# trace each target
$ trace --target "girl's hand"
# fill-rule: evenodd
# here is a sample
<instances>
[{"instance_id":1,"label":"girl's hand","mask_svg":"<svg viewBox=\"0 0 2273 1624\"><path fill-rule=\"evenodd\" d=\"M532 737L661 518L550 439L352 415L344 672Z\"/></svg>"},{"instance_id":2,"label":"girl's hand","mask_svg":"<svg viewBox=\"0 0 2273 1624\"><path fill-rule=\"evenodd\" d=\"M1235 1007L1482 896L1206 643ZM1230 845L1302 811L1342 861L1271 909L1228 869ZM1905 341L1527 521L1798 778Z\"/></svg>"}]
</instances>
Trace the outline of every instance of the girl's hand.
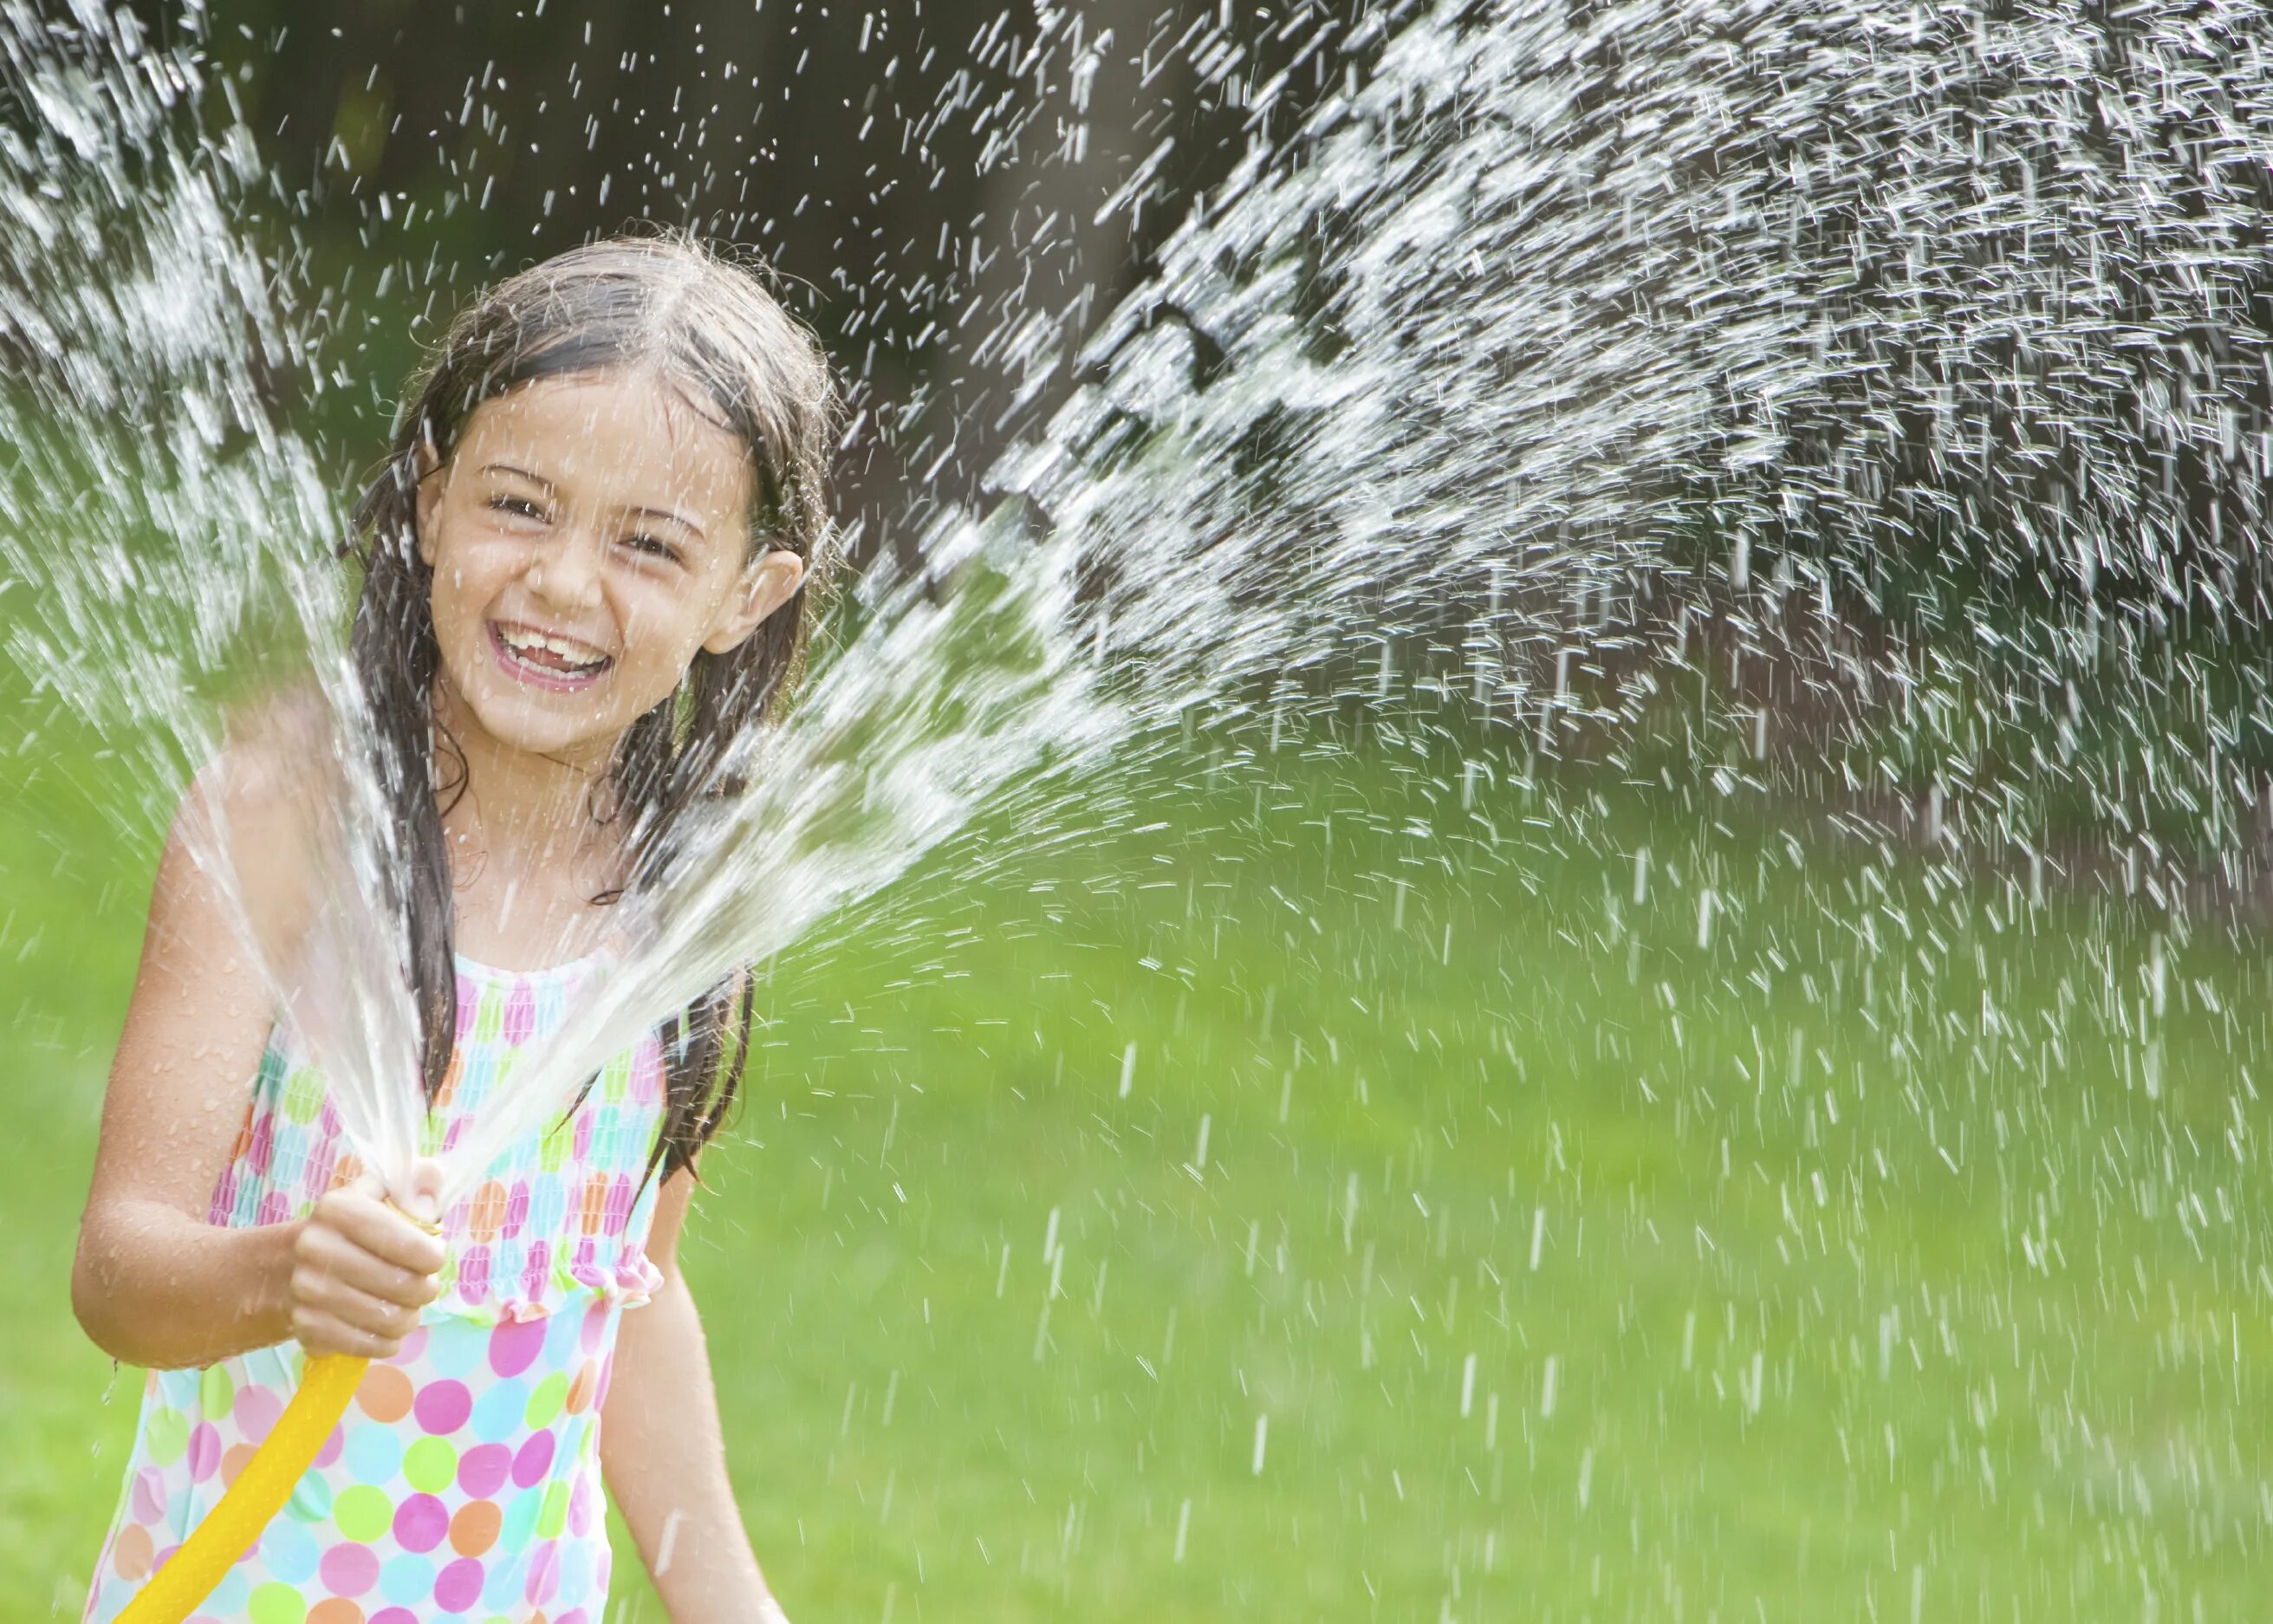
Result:
<instances>
[{"instance_id":1,"label":"girl's hand","mask_svg":"<svg viewBox=\"0 0 2273 1624\"><path fill-rule=\"evenodd\" d=\"M336 1354L381 1359L393 1356L418 1321L419 1311L439 1293L436 1276L446 1258L441 1239L421 1226L435 1218L441 1173L429 1159L416 1165L404 1211L388 1203L376 1177L369 1174L320 1198L295 1237L288 1292L290 1330L311 1355Z\"/></svg>"}]
</instances>

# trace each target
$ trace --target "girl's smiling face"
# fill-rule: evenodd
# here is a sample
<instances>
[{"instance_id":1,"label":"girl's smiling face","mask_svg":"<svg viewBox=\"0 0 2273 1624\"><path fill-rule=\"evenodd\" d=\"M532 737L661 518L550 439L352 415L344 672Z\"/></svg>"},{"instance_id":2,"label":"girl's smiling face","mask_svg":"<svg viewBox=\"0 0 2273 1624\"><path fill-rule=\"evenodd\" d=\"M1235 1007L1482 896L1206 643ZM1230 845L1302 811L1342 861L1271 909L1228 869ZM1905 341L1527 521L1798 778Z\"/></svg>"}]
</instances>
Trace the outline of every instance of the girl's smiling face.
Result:
<instances>
[{"instance_id":1,"label":"girl's smiling face","mask_svg":"<svg viewBox=\"0 0 2273 1624\"><path fill-rule=\"evenodd\" d=\"M693 408L668 381L645 372L569 376L528 384L476 409L446 464L426 472L417 493L418 551L432 573L431 613L444 675L458 710L500 745L590 766L604 765L626 728L672 693L697 653L731 650L797 590L803 561L784 549L754 556L748 515L755 487L747 448Z\"/></svg>"}]
</instances>

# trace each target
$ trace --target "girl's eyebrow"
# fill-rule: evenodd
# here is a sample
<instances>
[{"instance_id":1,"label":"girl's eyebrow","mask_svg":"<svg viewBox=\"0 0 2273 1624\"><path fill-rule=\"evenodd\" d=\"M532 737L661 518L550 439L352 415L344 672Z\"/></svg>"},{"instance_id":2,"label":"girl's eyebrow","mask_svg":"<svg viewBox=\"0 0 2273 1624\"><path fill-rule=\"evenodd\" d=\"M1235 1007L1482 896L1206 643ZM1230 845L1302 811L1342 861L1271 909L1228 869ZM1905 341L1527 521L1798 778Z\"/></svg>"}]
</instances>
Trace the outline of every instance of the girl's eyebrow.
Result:
<instances>
[{"instance_id":1,"label":"girl's eyebrow","mask_svg":"<svg viewBox=\"0 0 2273 1624\"><path fill-rule=\"evenodd\" d=\"M550 492L553 488L552 482L538 475L516 466L499 462L493 462L484 466L482 471L485 473L500 473L517 477L541 486Z\"/></svg>"},{"instance_id":2,"label":"girl's eyebrow","mask_svg":"<svg viewBox=\"0 0 2273 1624\"><path fill-rule=\"evenodd\" d=\"M698 539L706 539L701 527L692 520L672 510L641 506L626 510L630 516L646 516L664 520L682 527Z\"/></svg>"}]
</instances>

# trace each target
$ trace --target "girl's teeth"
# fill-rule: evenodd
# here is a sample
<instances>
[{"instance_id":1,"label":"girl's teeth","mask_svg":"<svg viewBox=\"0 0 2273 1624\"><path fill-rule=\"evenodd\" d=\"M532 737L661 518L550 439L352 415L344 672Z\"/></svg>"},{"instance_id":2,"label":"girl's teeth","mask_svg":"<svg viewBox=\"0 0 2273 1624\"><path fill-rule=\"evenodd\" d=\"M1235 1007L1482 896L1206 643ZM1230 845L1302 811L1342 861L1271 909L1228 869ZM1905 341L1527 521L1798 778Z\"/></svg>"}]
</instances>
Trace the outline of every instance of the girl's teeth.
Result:
<instances>
[{"instance_id":1,"label":"girl's teeth","mask_svg":"<svg viewBox=\"0 0 2273 1624\"><path fill-rule=\"evenodd\" d=\"M604 664L606 657L590 653L578 647L544 635L506 631L500 628L500 637L516 655L524 658L537 656L549 657L544 663L572 668L591 668Z\"/></svg>"}]
</instances>

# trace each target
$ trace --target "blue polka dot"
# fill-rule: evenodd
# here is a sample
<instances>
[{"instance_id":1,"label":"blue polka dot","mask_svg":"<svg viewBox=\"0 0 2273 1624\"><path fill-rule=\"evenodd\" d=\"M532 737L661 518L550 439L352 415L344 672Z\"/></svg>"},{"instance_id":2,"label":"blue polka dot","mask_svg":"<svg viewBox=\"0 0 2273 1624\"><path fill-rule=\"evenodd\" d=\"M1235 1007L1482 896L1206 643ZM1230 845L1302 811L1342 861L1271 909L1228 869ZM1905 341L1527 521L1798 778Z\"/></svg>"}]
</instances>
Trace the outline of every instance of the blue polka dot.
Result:
<instances>
[{"instance_id":1,"label":"blue polka dot","mask_svg":"<svg viewBox=\"0 0 2273 1624\"><path fill-rule=\"evenodd\" d=\"M529 1384L522 1378L496 1379L475 1402L468 1425L476 1439L483 1442L501 1443L509 1441L524 1431L523 1419L531 1391Z\"/></svg>"},{"instance_id":2,"label":"blue polka dot","mask_svg":"<svg viewBox=\"0 0 2273 1624\"><path fill-rule=\"evenodd\" d=\"M546 1340L537 1366L548 1370L574 1370L581 1361L580 1335L582 1316L576 1309L574 1298L567 1310L550 1315Z\"/></svg>"},{"instance_id":3,"label":"blue polka dot","mask_svg":"<svg viewBox=\"0 0 2273 1624\"><path fill-rule=\"evenodd\" d=\"M509 1560L493 1555L487 1562L486 1575L481 1598L482 1605L492 1613L509 1614L523 1606L527 1569L526 1557L516 1554Z\"/></svg>"},{"instance_id":4,"label":"blue polka dot","mask_svg":"<svg viewBox=\"0 0 2273 1624\"><path fill-rule=\"evenodd\" d=\"M259 1554L272 1576L293 1586L304 1583L315 1575L319 1553L317 1541L309 1530L294 1521L280 1519L270 1522L259 1541Z\"/></svg>"},{"instance_id":5,"label":"blue polka dot","mask_svg":"<svg viewBox=\"0 0 2273 1624\"><path fill-rule=\"evenodd\" d=\"M389 1603L405 1606L428 1598L431 1595L435 1573L434 1564L427 1557L403 1553L388 1560L380 1570L379 1587L381 1593Z\"/></svg>"},{"instance_id":6,"label":"blue polka dot","mask_svg":"<svg viewBox=\"0 0 2273 1624\"><path fill-rule=\"evenodd\" d=\"M543 1499L544 1486L541 1484L518 1494L504 1510L499 1543L500 1548L519 1552L526 1549L533 1535Z\"/></svg>"},{"instance_id":7,"label":"blue polka dot","mask_svg":"<svg viewBox=\"0 0 2273 1624\"><path fill-rule=\"evenodd\" d=\"M229 1616L241 1613L249 1600L251 1584L245 1570L245 1563L242 1561L227 1573L199 1607L199 1611L217 1616Z\"/></svg>"},{"instance_id":8,"label":"blue polka dot","mask_svg":"<svg viewBox=\"0 0 2273 1624\"><path fill-rule=\"evenodd\" d=\"M489 1342L489 1327L454 1318L441 1318L430 1324L428 1342L422 1358L421 1380L432 1377L462 1380L484 1362Z\"/></svg>"},{"instance_id":9,"label":"blue polka dot","mask_svg":"<svg viewBox=\"0 0 2273 1624\"><path fill-rule=\"evenodd\" d=\"M347 1470L357 1482L380 1485L392 1480L401 1470L404 1446L391 1426L384 1424L372 1423L349 1426L341 1458Z\"/></svg>"},{"instance_id":10,"label":"blue polka dot","mask_svg":"<svg viewBox=\"0 0 2273 1624\"><path fill-rule=\"evenodd\" d=\"M280 1516L261 1533L261 1560L271 1574L289 1585L303 1585L316 1575L316 1536L296 1522Z\"/></svg>"},{"instance_id":11,"label":"blue polka dot","mask_svg":"<svg viewBox=\"0 0 2273 1624\"><path fill-rule=\"evenodd\" d=\"M309 1470L304 1476L285 1505L286 1513L296 1520L304 1522L321 1522L330 1515L334 1490L328 1477L322 1470Z\"/></svg>"},{"instance_id":12,"label":"blue polka dot","mask_svg":"<svg viewBox=\"0 0 2273 1624\"><path fill-rule=\"evenodd\" d=\"M559 1589L555 1600L555 1609L564 1610L583 1604L589 1597L593 1578L591 1553L588 1541L565 1540L560 1544Z\"/></svg>"}]
</instances>

